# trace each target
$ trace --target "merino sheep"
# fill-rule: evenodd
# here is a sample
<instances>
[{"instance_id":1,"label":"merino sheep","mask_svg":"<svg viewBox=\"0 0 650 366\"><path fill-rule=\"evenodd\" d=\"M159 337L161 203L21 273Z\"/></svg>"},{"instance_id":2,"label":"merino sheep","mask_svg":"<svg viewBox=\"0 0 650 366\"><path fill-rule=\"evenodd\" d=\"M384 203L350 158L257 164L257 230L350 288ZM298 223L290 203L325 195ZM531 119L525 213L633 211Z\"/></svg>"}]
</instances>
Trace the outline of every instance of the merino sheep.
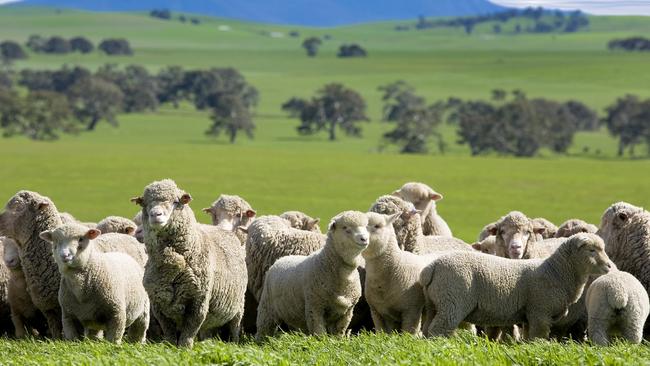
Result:
<instances>
[{"instance_id":1,"label":"merino sheep","mask_svg":"<svg viewBox=\"0 0 650 366\"><path fill-rule=\"evenodd\" d=\"M144 243L144 237L142 223L142 211L138 211L138 212L134 217L132 221L136 224L136 229L133 235L140 243Z\"/></svg>"},{"instance_id":2,"label":"merino sheep","mask_svg":"<svg viewBox=\"0 0 650 366\"><path fill-rule=\"evenodd\" d=\"M25 191L19 191L8 202L4 211L0 216L0 232L14 240L19 248L20 257L28 292L34 304L45 316L51 336L55 338L60 338L62 333L61 324L61 310L58 300L58 292L60 280L60 275L53 257L51 244L38 236L42 232L63 225L59 213L51 200L35 192Z\"/></svg>"},{"instance_id":3,"label":"merino sheep","mask_svg":"<svg viewBox=\"0 0 650 366\"><path fill-rule=\"evenodd\" d=\"M428 258L404 251L399 248L392 223L399 217L399 213L389 216L368 212L368 225L370 236L370 241L367 249L363 251L362 255L366 263L365 296L370 308L373 321L378 331L390 332L399 330L415 334L419 334L424 305L424 294L421 286L418 281L420 272L434 258Z\"/></svg>"},{"instance_id":4,"label":"merino sheep","mask_svg":"<svg viewBox=\"0 0 650 366\"><path fill-rule=\"evenodd\" d=\"M412 203L395 196L380 196L368 211L388 215L402 213L393 223L398 242L401 249L418 254L428 254L451 250L474 250L467 244L459 239L451 237L436 235L424 235L422 228L420 216L420 212L416 210Z\"/></svg>"},{"instance_id":5,"label":"merino sheep","mask_svg":"<svg viewBox=\"0 0 650 366\"><path fill-rule=\"evenodd\" d=\"M548 220L544 218L535 218L531 220L534 227L541 227L545 229L540 233L542 239L554 238L558 230L557 226Z\"/></svg>"},{"instance_id":6,"label":"merino sheep","mask_svg":"<svg viewBox=\"0 0 650 366\"><path fill-rule=\"evenodd\" d=\"M455 252L443 255L424 268L420 276L420 284L424 287L425 295L435 310L435 315L427 331L428 336L451 335L462 320L484 326L510 326L521 323L528 323L528 338L548 338L552 324L567 314L570 305L578 300L590 275L607 273L613 265L605 252L603 240L593 234L579 234L573 236L548 258L543 260L520 260L516 261L478 253Z\"/></svg>"},{"instance_id":7,"label":"merino sheep","mask_svg":"<svg viewBox=\"0 0 650 366\"><path fill-rule=\"evenodd\" d=\"M13 335L14 333L14 329L10 320L11 316L10 302L8 298L8 290L10 279L10 270L4 261L0 263L0 334ZM4 256L4 247L1 242L5 239L0 237L0 255Z\"/></svg>"},{"instance_id":8,"label":"merino sheep","mask_svg":"<svg viewBox=\"0 0 650 366\"><path fill-rule=\"evenodd\" d=\"M472 248L476 250L486 254L493 255L506 258L505 250L501 246L497 246L496 241L496 236L492 235L486 237L479 241L472 244Z\"/></svg>"},{"instance_id":9,"label":"merino sheep","mask_svg":"<svg viewBox=\"0 0 650 366\"><path fill-rule=\"evenodd\" d=\"M534 244L539 239L535 234L542 234L546 229L538 224L534 224L527 216L517 211L513 211L504 216L493 225L487 227L489 234L496 236L496 246L502 248L507 258L515 259L532 258L527 254Z\"/></svg>"},{"instance_id":10,"label":"merino sheep","mask_svg":"<svg viewBox=\"0 0 650 366\"><path fill-rule=\"evenodd\" d=\"M579 219L570 219L561 224L557 231L555 235L556 238L569 237L575 234L580 233L595 233L599 230L595 225L591 224Z\"/></svg>"},{"instance_id":11,"label":"merino sheep","mask_svg":"<svg viewBox=\"0 0 650 366\"><path fill-rule=\"evenodd\" d=\"M226 231L235 231L237 227L242 227L247 228L252 221L254 220L256 213L248 202L239 196L235 195L231 195L221 194L215 202L209 207L203 209L203 212L209 214L212 220L212 224Z\"/></svg>"},{"instance_id":12,"label":"merino sheep","mask_svg":"<svg viewBox=\"0 0 650 366\"><path fill-rule=\"evenodd\" d=\"M97 223L96 229L104 234L109 233L117 233L129 235L134 236L138 225L131 220L123 217L115 216L109 216Z\"/></svg>"},{"instance_id":13,"label":"merino sheep","mask_svg":"<svg viewBox=\"0 0 650 366\"><path fill-rule=\"evenodd\" d=\"M98 225L97 224L92 222L82 222L76 218L71 214L67 212L60 212L59 215L63 224L80 224L89 228L94 228Z\"/></svg>"},{"instance_id":14,"label":"merino sheep","mask_svg":"<svg viewBox=\"0 0 650 366\"><path fill-rule=\"evenodd\" d=\"M244 299L247 282L247 275L244 250L234 233L212 226L198 224L189 204L192 199L190 194L179 189L173 180L166 179L152 183L145 187L143 196L131 200L142 207L142 214L145 244L149 258L145 267L144 284L151 301L154 315L160 324L166 340L173 344L191 347L197 334L209 334L218 328L227 325L231 340L238 341L244 308Z\"/></svg>"},{"instance_id":15,"label":"merino sheep","mask_svg":"<svg viewBox=\"0 0 650 366\"><path fill-rule=\"evenodd\" d=\"M254 221L248 228L248 237L246 245L246 263L248 270L248 287L256 301L260 300L263 288L264 278L269 268L280 258L291 255L309 255L325 246L326 236L320 233L296 229L292 227L289 221L278 216L262 216Z\"/></svg>"},{"instance_id":16,"label":"merino sheep","mask_svg":"<svg viewBox=\"0 0 650 366\"><path fill-rule=\"evenodd\" d=\"M313 218L300 211L288 211L281 214L280 217L285 219L289 221L292 227L296 229L321 233L321 230L319 224L321 218Z\"/></svg>"},{"instance_id":17,"label":"merino sheep","mask_svg":"<svg viewBox=\"0 0 650 366\"><path fill-rule=\"evenodd\" d=\"M613 270L613 271L596 279L587 290L586 299L586 304L588 316L588 330L589 338L596 344L605 346L609 344L611 335L619 334L629 341L637 344L641 342L643 337L643 328L650 311L650 302L648 294L642 284L632 275L626 272Z\"/></svg>"},{"instance_id":18,"label":"merino sheep","mask_svg":"<svg viewBox=\"0 0 650 366\"><path fill-rule=\"evenodd\" d=\"M360 255L369 243L368 220L366 214L354 211L346 211L334 217L329 225L326 243L323 248L308 256L289 256L278 259L267 272L258 309L257 323L258 327L256 336L258 340L275 333L279 324L285 324L292 328L310 334L331 334L344 335L352 317L354 307L361 295L361 284L357 269L361 261Z\"/></svg>"},{"instance_id":19,"label":"merino sheep","mask_svg":"<svg viewBox=\"0 0 650 366\"><path fill-rule=\"evenodd\" d=\"M124 333L128 328L128 339L134 342L144 343L149 322L149 299L142 283L144 273L142 267L129 255L118 252L105 253L96 248L95 240L102 234L99 230L85 228L77 224L59 226L56 230L43 231L39 236L53 245L53 254L61 275L61 281L58 297L62 311L63 331L66 339L75 340L81 337L79 330L84 328L86 336L97 337L99 331L104 331L106 340L120 344Z\"/></svg>"},{"instance_id":20,"label":"merino sheep","mask_svg":"<svg viewBox=\"0 0 650 366\"><path fill-rule=\"evenodd\" d=\"M436 201L442 200L443 196L435 191L426 184L414 182L404 184L399 190L393 192L394 196L401 198L409 202L413 203L416 208L422 212L421 218L422 222L423 235L435 235L449 237L453 237L451 230L443 218L437 214Z\"/></svg>"},{"instance_id":21,"label":"merino sheep","mask_svg":"<svg viewBox=\"0 0 650 366\"><path fill-rule=\"evenodd\" d=\"M27 286L24 274L22 270L17 244L11 238L3 238L0 240L4 249L3 260L10 273L7 287L8 298L11 314L11 321L14 327L16 338L22 338L28 335L36 335L45 336L47 333L46 321L43 315L34 305L27 291Z\"/></svg>"}]
</instances>

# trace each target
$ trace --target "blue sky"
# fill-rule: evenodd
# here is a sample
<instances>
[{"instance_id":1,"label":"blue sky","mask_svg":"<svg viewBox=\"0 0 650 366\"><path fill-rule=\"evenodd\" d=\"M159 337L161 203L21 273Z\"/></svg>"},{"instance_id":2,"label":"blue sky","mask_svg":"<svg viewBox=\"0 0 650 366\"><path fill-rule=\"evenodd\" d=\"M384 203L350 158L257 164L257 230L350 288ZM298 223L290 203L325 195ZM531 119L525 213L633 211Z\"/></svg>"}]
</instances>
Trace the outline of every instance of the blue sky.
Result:
<instances>
[{"instance_id":1,"label":"blue sky","mask_svg":"<svg viewBox=\"0 0 650 366\"><path fill-rule=\"evenodd\" d=\"M590 13L595 14L628 15L650 15L650 0L489 0L494 3L507 6L515 7L540 6L548 8L553 8L570 10L577 9Z\"/></svg>"}]
</instances>

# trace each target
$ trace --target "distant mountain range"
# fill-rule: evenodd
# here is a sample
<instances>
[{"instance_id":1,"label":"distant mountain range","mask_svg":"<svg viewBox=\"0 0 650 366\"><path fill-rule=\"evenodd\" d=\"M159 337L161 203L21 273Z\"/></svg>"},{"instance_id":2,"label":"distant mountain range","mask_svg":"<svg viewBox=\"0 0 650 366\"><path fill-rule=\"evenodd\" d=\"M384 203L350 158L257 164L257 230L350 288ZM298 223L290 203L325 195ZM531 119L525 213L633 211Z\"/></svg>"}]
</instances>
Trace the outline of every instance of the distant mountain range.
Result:
<instances>
[{"instance_id":1,"label":"distant mountain range","mask_svg":"<svg viewBox=\"0 0 650 366\"><path fill-rule=\"evenodd\" d=\"M21 5L44 6L79 9L95 11L138 11L156 9L167 9L174 11L238 19L257 22L314 26L331 26L378 21L412 19L422 15L429 17L438 16L458 16L475 15L495 12L506 9L487 0L193 0L39 0L24 0L17 3Z\"/></svg>"}]
</instances>

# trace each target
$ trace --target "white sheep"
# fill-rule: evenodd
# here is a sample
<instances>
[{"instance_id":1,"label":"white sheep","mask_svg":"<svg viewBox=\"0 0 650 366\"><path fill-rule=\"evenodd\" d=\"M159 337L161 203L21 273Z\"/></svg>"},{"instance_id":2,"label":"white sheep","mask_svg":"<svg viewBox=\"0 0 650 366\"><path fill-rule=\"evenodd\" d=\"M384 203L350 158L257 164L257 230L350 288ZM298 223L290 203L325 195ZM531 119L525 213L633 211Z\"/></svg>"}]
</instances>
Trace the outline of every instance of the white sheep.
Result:
<instances>
[{"instance_id":1,"label":"white sheep","mask_svg":"<svg viewBox=\"0 0 650 366\"><path fill-rule=\"evenodd\" d=\"M101 233L98 229L92 229L76 224L60 226L56 229L42 232L39 236L53 245L53 254L61 274L61 281L58 296L62 311L63 332L66 339L72 340L81 338L80 329L84 328L86 336L96 338L100 331L104 331L105 338L111 342L120 344L124 333L128 328L128 339L134 342L144 342L149 321L149 299L142 283L144 273L140 264L127 254L118 252L105 253L96 248L95 241Z\"/></svg>"},{"instance_id":2,"label":"white sheep","mask_svg":"<svg viewBox=\"0 0 650 366\"><path fill-rule=\"evenodd\" d=\"M424 183L410 182L405 184L399 189L393 192L393 195L403 199L414 204L415 208L421 211L422 229L424 235L436 235L448 237L453 237L451 230L443 218L437 213L436 202L442 200L443 196L435 191Z\"/></svg>"},{"instance_id":3,"label":"white sheep","mask_svg":"<svg viewBox=\"0 0 650 366\"><path fill-rule=\"evenodd\" d=\"M28 335L35 335L45 336L47 333L47 323L42 313L35 307L27 290L27 286L24 274L22 270L17 244L11 238L1 238L2 246L4 249L3 258L4 262L10 273L7 287L8 298L11 314L11 321L14 327L16 338L22 338Z\"/></svg>"},{"instance_id":4,"label":"white sheep","mask_svg":"<svg viewBox=\"0 0 650 366\"><path fill-rule=\"evenodd\" d=\"M596 344L605 346L609 344L611 335L619 335L633 343L641 343L643 336L643 328L650 311L650 302L647 291L636 278L627 272L613 270L613 271L596 279L587 290L586 299L586 304L588 316L588 330L589 338Z\"/></svg>"},{"instance_id":5,"label":"white sheep","mask_svg":"<svg viewBox=\"0 0 650 366\"><path fill-rule=\"evenodd\" d=\"M596 233L598 229L595 225L591 224L579 219L570 219L561 224L557 231L555 235L556 238L569 237L575 234L580 233Z\"/></svg>"},{"instance_id":6,"label":"white sheep","mask_svg":"<svg viewBox=\"0 0 650 366\"><path fill-rule=\"evenodd\" d=\"M368 228L370 235L370 241L367 249L363 251L362 255L366 262L365 297L370 307L372 317L375 327L379 331L390 332L399 330L415 334L420 332L421 319L425 303L423 290L418 281L421 270L434 259L428 258L404 251L399 248L392 223L399 217L399 213L389 216L368 212Z\"/></svg>"},{"instance_id":7,"label":"white sheep","mask_svg":"<svg viewBox=\"0 0 650 366\"><path fill-rule=\"evenodd\" d=\"M117 216L109 216L98 222L95 228L100 231L104 234L109 233L117 233L129 235L134 236L137 229L137 224L131 220L123 217Z\"/></svg>"},{"instance_id":8,"label":"white sheep","mask_svg":"<svg viewBox=\"0 0 650 366\"><path fill-rule=\"evenodd\" d=\"M0 334L13 335L15 332L11 320L11 312L8 290L10 279L10 270L4 261L0 263ZM4 247L1 242L6 238L0 237L0 255L4 256Z\"/></svg>"},{"instance_id":9,"label":"white sheep","mask_svg":"<svg viewBox=\"0 0 650 366\"><path fill-rule=\"evenodd\" d=\"M136 229L133 235L140 243L144 243L144 236L142 222L142 211L138 211L138 212L134 217L132 221L133 221L136 226Z\"/></svg>"},{"instance_id":10,"label":"white sheep","mask_svg":"<svg viewBox=\"0 0 650 366\"><path fill-rule=\"evenodd\" d=\"M496 246L501 248L499 250L505 252L506 258L517 259L528 259L532 258L529 253L532 248L539 239L538 234L540 235L545 232L546 228L538 224L536 224L525 215L518 211L512 211L493 224L486 226L487 234L496 236Z\"/></svg>"},{"instance_id":11,"label":"white sheep","mask_svg":"<svg viewBox=\"0 0 650 366\"><path fill-rule=\"evenodd\" d=\"M541 218L535 218L531 219L533 226L538 227L544 228L544 230L540 233L541 239L545 239L554 238L558 230L558 228L555 224L548 220L540 217Z\"/></svg>"},{"instance_id":12,"label":"white sheep","mask_svg":"<svg viewBox=\"0 0 650 366\"><path fill-rule=\"evenodd\" d=\"M300 211L288 211L281 214L280 217L288 220L293 228L303 230L316 232L321 234L321 230L319 225L320 221L320 218L313 218Z\"/></svg>"},{"instance_id":13,"label":"white sheep","mask_svg":"<svg viewBox=\"0 0 650 366\"><path fill-rule=\"evenodd\" d=\"M256 339L261 339L274 333L280 324L286 324L291 328L310 334L331 334L344 335L352 317L354 307L361 295L361 284L357 268L361 262L360 257L362 250L366 248L369 242L368 221L366 214L353 211L346 211L334 217L328 228L327 241L323 248L308 256L288 256L280 259L267 271L258 310Z\"/></svg>"},{"instance_id":14,"label":"white sheep","mask_svg":"<svg viewBox=\"0 0 650 366\"><path fill-rule=\"evenodd\" d=\"M241 197L236 195L231 195L221 194L215 202L209 207L203 209L202 211L210 215L212 222L212 224L226 231L234 231L239 227L247 228L254 219L256 214L249 203Z\"/></svg>"},{"instance_id":15,"label":"white sheep","mask_svg":"<svg viewBox=\"0 0 650 366\"><path fill-rule=\"evenodd\" d=\"M568 313L569 306L578 300L590 275L608 273L612 265L604 250L604 242L595 234L579 234L573 236L546 260L511 260L479 253L457 252L443 255L424 268L420 276L420 284L424 287L425 295L435 310L435 315L427 331L428 336L451 335L463 320L483 326L509 326L527 322L529 338L548 338L551 325Z\"/></svg>"},{"instance_id":16,"label":"white sheep","mask_svg":"<svg viewBox=\"0 0 650 366\"><path fill-rule=\"evenodd\" d=\"M244 249L234 233L211 226L198 224L189 204L192 199L189 194L179 189L174 181L167 179L151 183L145 188L143 196L131 200L141 206L145 245L149 256L145 269L144 284L151 301L154 315L160 324L166 340L175 345L191 347L197 334L208 335L218 328L227 325L231 341L238 341L240 333L247 279Z\"/></svg>"}]
</instances>

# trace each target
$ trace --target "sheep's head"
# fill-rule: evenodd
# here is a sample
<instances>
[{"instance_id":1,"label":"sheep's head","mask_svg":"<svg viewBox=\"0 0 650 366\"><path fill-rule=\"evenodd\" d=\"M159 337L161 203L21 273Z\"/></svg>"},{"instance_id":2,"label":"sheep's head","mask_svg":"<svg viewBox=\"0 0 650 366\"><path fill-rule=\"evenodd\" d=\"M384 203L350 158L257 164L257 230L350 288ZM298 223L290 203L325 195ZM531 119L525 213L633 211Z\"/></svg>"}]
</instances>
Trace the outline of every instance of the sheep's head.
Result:
<instances>
[{"instance_id":1,"label":"sheep's head","mask_svg":"<svg viewBox=\"0 0 650 366\"><path fill-rule=\"evenodd\" d=\"M401 213L397 213L392 215L385 215L372 212L367 212L368 220L369 243L368 248L362 252L363 258L372 258L384 253L389 246L397 246L397 240L395 236L395 232L393 226L393 222L398 219Z\"/></svg>"},{"instance_id":2,"label":"sheep's head","mask_svg":"<svg viewBox=\"0 0 650 366\"><path fill-rule=\"evenodd\" d=\"M88 261L90 250L94 239L98 237L101 233L98 229L90 229L85 226L77 224L68 224L60 226L53 230L44 231L39 235L42 239L52 244L53 256L60 269L75 268L83 268Z\"/></svg>"},{"instance_id":3,"label":"sheep's head","mask_svg":"<svg viewBox=\"0 0 650 366\"><path fill-rule=\"evenodd\" d=\"M527 216L522 213L517 211L513 211L503 217L493 226L489 228L489 235L496 235L496 246L502 248L507 258L515 259L519 259L523 258L529 243L537 240L535 235L543 233L545 229L540 226L535 226L531 220Z\"/></svg>"},{"instance_id":4,"label":"sheep's head","mask_svg":"<svg viewBox=\"0 0 650 366\"><path fill-rule=\"evenodd\" d=\"M99 230L103 233L117 233L129 235L134 236L137 229L137 225L132 221L126 218L117 216L109 216L98 223L96 227Z\"/></svg>"},{"instance_id":5,"label":"sheep's head","mask_svg":"<svg viewBox=\"0 0 650 366\"><path fill-rule=\"evenodd\" d=\"M336 251L347 263L354 262L361 252L368 246L369 238L369 233L367 228L368 224L368 218L366 214L358 211L346 211L334 217L330 223L328 229L328 240L333 242Z\"/></svg>"},{"instance_id":6,"label":"sheep's head","mask_svg":"<svg viewBox=\"0 0 650 366\"><path fill-rule=\"evenodd\" d=\"M321 233L319 225L320 221L320 218L313 218L299 211L287 211L279 216L289 221L292 227L296 229L314 232Z\"/></svg>"},{"instance_id":7,"label":"sheep's head","mask_svg":"<svg viewBox=\"0 0 650 366\"><path fill-rule=\"evenodd\" d=\"M555 235L556 238L569 237L575 234L582 233L595 233L599 230L596 226L579 219L571 219L564 222L558 229Z\"/></svg>"},{"instance_id":8,"label":"sheep's head","mask_svg":"<svg viewBox=\"0 0 650 366\"><path fill-rule=\"evenodd\" d=\"M531 220L534 226L539 227L543 227L544 231L540 234L542 239L546 239L555 237L555 235L558 229L558 227L554 224L548 220L544 218L535 218Z\"/></svg>"},{"instance_id":9,"label":"sheep's head","mask_svg":"<svg viewBox=\"0 0 650 366\"><path fill-rule=\"evenodd\" d=\"M55 207L50 199L35 192L27 191L19 191L7 203L4 211L0 216L0 234L4 235L16 240L18 246L26 242L31 236L34 229L34 225L38 222L47 222L49 218L53 219L55 224L60 224L61 220Z\"/></svg>"},{"instance_id":10,"label":"sheep's head","mask_svg":"<svg viewBox=\"0 0 650 366\"><path fill-rule=\"evenodd\" d=\"M240 227L247 228L255 217L256 213L248 203L241 197L234 195L227 195L223 194L209 207L202 210L211 216L212 224L224 230L231 231L235 231Z\"/></svg>"},{"instance_id":11,"label":"sheep's head","mask_svg":"<svg viewBox=\"0 0 650 366\"><path fill-rule=\"evenodd\" d=\"M401 214L393 222L393 226L400 248L406 250L411 250L417 240L417 236L422 233L421 211L417 210L412 203L395 196L390 196L386 195L378 198L374 204L370 207L369 211L386 215Z\"/></svg>"},{"instance_id":12,"label":"sheep's head","mask_svg":"<svg viewBox=\"0 0 650 366\"><path fill-rule=\"evenodd\" d=\"M143 224L155 230L165 227L169 222L174 210L182 210L191 202L192 198L190 194L179 189L174 181L169 179L166 179L161 181L157 181L150 184L145 188L143 196L131 199L131 201L139 205L143 208L142 213Z\"/></svg>"},{"instance_id":13,"label":"sheep's head","mask_svg":"<svg viewBox=\"0 0 650 366\"><path fill-rule=\"evenodd\" d=\"M14 240L6 237L2 237L0 241L1 241L4 248L3 259L5 264L9 269L13 271L21 269L21 264L18 247Z\"/></svg>"},{"instance_id":14,"label":"sheep's head","mask_svg":"<svg viewBox=\"0 0 650 366\"><path fill-rule=\"evenodd\" d=\"M421 211L420 219L423 224L429 214L436 211L436 201L442 200L443 196L424 183L412 182L404 184L399 190L393 192L392 195L400 198L413 204L417 210Z\"/></svg>"},{"instance_id":15,"label":"sheep's head","mask_svg":"<svg viewBox=\"0 0 650 366\"><path fill-rule=\"evenodd\" d=\"M472 243L472 248L483 253L491 255L496 255L501 257L505 257L505 253L497 250L498 248L496 244L496 236L489 236L478 242Z\"/></svg>"},{"instance_id":16,"label":"sheep's head","mask_svg":"<svg viewBox=\"0 0 650 366\"><path fill-rule=\"evenodd\" d=\"M134 216L133 221L136 225L136 229L134 233L134 236L139 242L144 243L144 234L142 222L142 211L140 211Z\"/></svg>"},{"instance_id":17,"label":"sheep's head","mask_svg":"<svg viewBox=\"0 0 650 366\"><path fill-rule=\"evenodd\" d=\"M573 265L578 266L583 274L588 275L599 275L606 274L615 267L606 253L604 241L598 236L594 234L584 233L580 233L572 236L564 243L560 247L556 253L565 256L572 257Z\"/></svg>"},{"instance_id":18,"label":"sheep's head","mask_svg":"<svg viewBox=\"0 0 650 366\"><path fill-rule=\"evenodd\" d=\"M643 209L625 202L617 202L606 209L601 219L600 227L597 233L608 245L612 242L616 241L616 237L629 225L632 217L643 212Z\"/></svg>"}]
</instances>

